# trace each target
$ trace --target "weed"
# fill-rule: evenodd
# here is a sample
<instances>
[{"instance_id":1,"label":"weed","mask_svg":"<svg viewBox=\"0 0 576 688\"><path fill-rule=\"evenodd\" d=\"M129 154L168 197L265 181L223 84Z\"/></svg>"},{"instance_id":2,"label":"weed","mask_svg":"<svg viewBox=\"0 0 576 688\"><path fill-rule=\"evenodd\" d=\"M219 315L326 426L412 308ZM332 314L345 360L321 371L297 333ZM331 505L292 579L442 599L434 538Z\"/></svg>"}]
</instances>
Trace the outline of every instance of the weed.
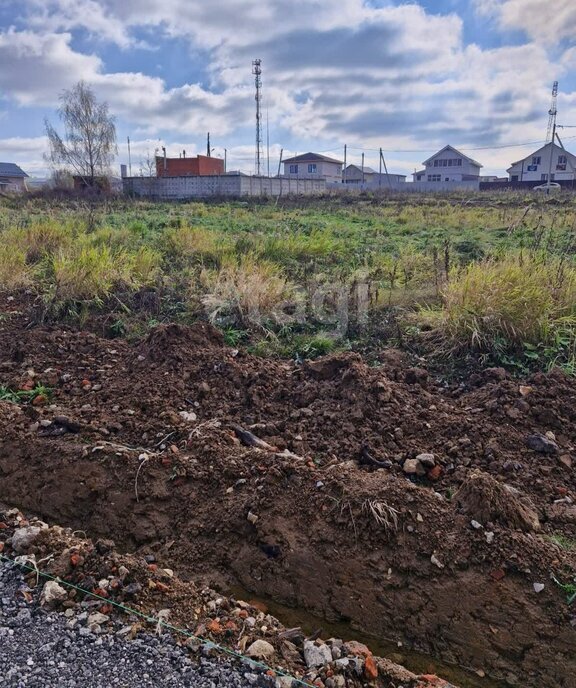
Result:
<instances>
[{"instance_id":1,"label":"weed","mask_svg":"<svg viewBox=\"0 0 576 688\"><path fill-rule=\"evenodd\" d=\"M546 539L555 544L562 549L566 551L576 551L576 539L572 539L564 536L561 534L555 534L550 536L546 536Z\"/></svg>"},{"instance_id":2,"label":"weed","mask_svg":"<svg viewBox=\"0 0 576 688\"><path fill-rule=\"evenodd\" d=\"M248 332L245 330L241 330L233 327L229 327L224 329L223 333L224 341L227 346L233 347L237 347L242 341L246 340L248 336Z\"/></svg>"},{"instance_id":3,"label":"weed","mask_svg":"<svg viewBox=\"0 0 576 688\"><path fill-rule=\"evenodd\" d=\"M19 403L32 402L37 397L41 396L50 399L53 389L38 383L35 387L29 390L15 390L6 386L0 386L0 401L7 401L15 403Z\"/></svg>"},{"instance_id":4,"label":"weed","mask_svg":"<svg viewBox=\"0 0 576 688\"><path fill-rule=\"evenodd\" d=\"M211 321L216 322L226 318L245 329L253 327L264 329L266 322L281 322L283 318L282 308L288 300L294 298L295 292L293 285L287 281L280 267L268 261L259 261L253 256L243 256L239 262L229 262L219 270L204 271L201 276L201 281L207 293L202 297L202 302Z\"/></svg>"},{"instance_id":5,"label":"weed","mask_svg":"<svg viewBox=\"0 0 576 688\"><path fill-rule=\"evenodd\" d=\"M563 583L558 580L555 576L552 576L553 581L563 590L567 597L567 601L568 605L572 604L576 599L576 578L574 578L572 582L567 583Z\"/></svg>"}]
</instances>

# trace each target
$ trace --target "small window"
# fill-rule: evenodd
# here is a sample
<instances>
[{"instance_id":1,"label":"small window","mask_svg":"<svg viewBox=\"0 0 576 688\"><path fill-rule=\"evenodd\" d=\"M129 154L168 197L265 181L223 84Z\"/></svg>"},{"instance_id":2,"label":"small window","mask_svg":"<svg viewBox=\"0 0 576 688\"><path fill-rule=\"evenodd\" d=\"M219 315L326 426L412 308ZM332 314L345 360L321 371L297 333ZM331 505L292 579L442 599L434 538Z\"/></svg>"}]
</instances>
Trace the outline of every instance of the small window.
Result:
<instances>
[{"instance_id":1,"label":"small window","mask_svg":"<svg viewBox=\"0 0 576 688\"><path fill-rule=\"evenodd\" d=\"M544 173L542 173L541 176L541 181L546 182L548 179L548 175Z\"/></svg>"},{"instance_id":2,"label":"small window","mask_svg":"<svg viewBox=\"0 0 576 688\"><path fill-rule=\"evenodd\" d=\"M461 167L462 165L462 159L458 159L458 164L456 165Z\"/></svg>"},{"instance_id":3,"label":"small window","mask_svg":"<svg viewBox=\"0 0 576 688\"><path fill-rule=\"evenodd\" d=\"M314 164L308 164L308 173L313 174L317 173L317 166L314 162Z\"/></svg>"},{"instance_id":4,"label":"small window","mask_svg":"<svg viewBox=\"0 0 576 688\"><path fill-rule=\"evenodd\" d=\"M540 165L541 163L541 156L533 156L532 159L532 165Z\"/></svg>"},{"instance_id":5,"label":"small window","mask_svg":"<svg viewBox=\"0 0 576 688\"><path fill-rule=\"evenodd\" d=\"M434 167L438 167L439 165L439 160L435 159L437 160L434 160Z\"/></svg>"},{"instance_id":6,"label":"small window","mask_svg":"<svg viewBox=\"0 0 576 688\"><path fill-rule=\"evenodd\" d=\"M428 181L431 182L437 182L441 181L441 175L439 174L431 174L433 175L428 175Z\"/></svg>"},{"instance_id":7,"label":"small window","mask_svg":"<svg viewBox=\"0 0 576 688\"><path fill-rule=\"evenodd\" d=\"M519 180L519 176L517 175L512 175L511 177L511 181L514 182L520 181Z\"/></svg>"},{"instance_id":8,"label":"small window","mask_svg":"<svg viewBox=\"0 0 576 688\"><path fill-rule=\"evenodd\" d=\"M296 164L291 164L289 168L290 175L291 174L297 174L298 172L298 165Z\"/></svg>"},{"instance_id":9,"label":"small window","mask_svg":"<svg viewBox=\"0 0 576 688\"><path fill-rule=\"evenodd\" d=\"M558 164L564 164L564 166L567 162L567 156L565 155L559 155L558 158Z\"/></svg>"}]
</instances>

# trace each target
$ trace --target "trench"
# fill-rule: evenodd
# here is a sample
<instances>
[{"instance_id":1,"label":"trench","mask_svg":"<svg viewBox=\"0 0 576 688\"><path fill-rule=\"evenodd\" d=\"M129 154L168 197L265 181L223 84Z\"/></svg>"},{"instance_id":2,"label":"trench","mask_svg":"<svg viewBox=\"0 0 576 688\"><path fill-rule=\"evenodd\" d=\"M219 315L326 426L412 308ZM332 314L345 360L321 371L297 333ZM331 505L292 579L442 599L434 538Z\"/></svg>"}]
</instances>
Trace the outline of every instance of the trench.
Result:
<instances>
[{"instance_id":1,"label":"trench","mask_svg":"<svg viewBox=\"0 0 576 688\"><path fill-rule=\"evenodd\" d=\"M272 500L261 502L259 522L253 527L248 521L241 491L225 507L221 507L226 485L235 480L237 473L219 482L215 473L204 481L192 480L175 487L166 477L167 469L159 465L142 472L139 503L133 498L137 462L115 457L80 456L76 444L61 444L49 456L49 471L44 443L0 445L0 481L3 500L52 523L83 530L90 538L111 537L123 551L154 552L158 560L175 569L180 577L254 599L256 595L286 627L300 626L311 632L322 626L324 636L361 640L376 654L401 663L418 673L436 673L462 688L503 688L508 685L535 688L570 688L575 669L574 630L557 624L558 607L546 607L525 593L525 577L511 575L496 584L480 568L455 569L448 575L421 569L425 563L410 542L400 539L367 549L350 541L350 533L321 516L312 502L309 512L299 485L281 504ZM409 558L411 568L389 582L384 575L393 556ZM279 542L282 556L269 556ZM489 678L482 678L471 671L483 670ZM364 543L373 544L369 532ZM176 540L169 550L165 543Z\"/></svg>"},{"instance_id":2,"label":"trench","mask_svg":"<svg viewBox=\"0 0 576 688\"><path fill-rule=\"evenodd\" d=\"M243 587L240 582L234 582L220 587L223 594L254 603L260 603L287 628L299 627L307 634L312 634L321 629L324 640L330 637L358 641L369 647L373 654L390 660L417 674L434 674L461 688L509 688L509 683L496 681L487 676L480 677L477 672L444 662L434 655L408 648L404 643L391 641L356 628L354 623L342 620L336 621L324 618L303 607L291 607L274 598ZM103 534L97 529L88 528L84 518L77 521L73 520L64 525L74 530L80 524L87 537L96 539ZM194 580L194 576L183 576L200 585L212 577L221 579L220 571L208 572L199 580ZM119 552L137 554L139 549L134 550L134 542L119 542ZM0 501L0 509L9 509L15 506L22 509L21 505L7 504ZM38 517L43 518L42 513L34 513ZM148 547L144 546L144 550L148 551Z\"/></svg>"},{"instance_id":3,"label":"trench","mask_svg":"<svg viewBox=\"0 0 576 688\"><path fill-rule=\"evenodd\" d=\"M431 655L410 649L403 645L386 640L354 628L354 624L344 621L329 621L312 613L307 609L290 607L274 599L256 594L239 585L232 585L223 592L237 598L262 603L272 615L279 619L287 628L300 627L306 634L311 634L322 628L322 638L331 637L358 641L370 648L374 655L386 658L403 666L417 674L435 674L461 688L509 688L509 684L496 681L486 676L480 677L476 672L446 663Z\"/></svg>"}]
</instances>

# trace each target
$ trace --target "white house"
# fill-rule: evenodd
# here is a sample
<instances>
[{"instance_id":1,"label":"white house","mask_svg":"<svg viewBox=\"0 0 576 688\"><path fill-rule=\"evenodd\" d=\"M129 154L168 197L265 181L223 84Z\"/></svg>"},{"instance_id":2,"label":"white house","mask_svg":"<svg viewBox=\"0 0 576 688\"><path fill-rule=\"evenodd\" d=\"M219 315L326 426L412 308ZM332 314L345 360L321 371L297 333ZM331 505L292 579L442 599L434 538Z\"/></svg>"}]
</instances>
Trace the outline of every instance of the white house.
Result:
<instances>
[{"instance_id":1,"label":"white house","mask_svg":"<svg viewBox=\"0 0 576 688\"><path fill-rule=\"evenodd\" d=\"M292 179L316 179L323 178L328 182L334 182L341 183L342 179L342 161L338 160L319 154L309 152L307 153L283 160L284 170L284 177Z\"/></svg>"},{"instance_id":2,"label":"white house","mask_svg":"<svg viewBox=\"0 0 576 688\"><path fill-rule=\"evenodd\" d=\"M434 183L445 182L478 181L480 174L481 164L465 155L449 145L448 145L422 163L425 167L425 169L413 173L413 182L427 182Z\"/></svg>"},{"instance_id":3,"label":"white house","mask_svg":"<svg viewBox=\"0 0 576 688\"><path fill-rule=\"evenodd\" d=\"M13 163L6 163L0 162L0 191L17 192L22 192L27 191L26 181L25 181L28 176L19 166Z\"/></svg>"},{"instance_id":4,"label":"white house","mask_svg":"<svg viewBox=\"0 0 576 688\"><path fill-rule=\"evenodd\" d=\"M576 156L556 144L548 143L522 160L513 163L507 171L511 182L519 181L548 182L548 175L551 171L550 181L575 180L576 176Z\"/></svg>"},{"instance_id":5,"label":"white house","mask_svg":"<svg viewBox=\"0 0 576 688\"><path fill-rule=\"evenodd\" d=\"M387 174L378 172L371 168L366 166L361 166L350 164L345 169L343 173L343 179L346 184L364 185L372 187L388 187L390 183L395 184L404 183L406 180L406 175L398 174Z\"/></svg>"}]
</instances>

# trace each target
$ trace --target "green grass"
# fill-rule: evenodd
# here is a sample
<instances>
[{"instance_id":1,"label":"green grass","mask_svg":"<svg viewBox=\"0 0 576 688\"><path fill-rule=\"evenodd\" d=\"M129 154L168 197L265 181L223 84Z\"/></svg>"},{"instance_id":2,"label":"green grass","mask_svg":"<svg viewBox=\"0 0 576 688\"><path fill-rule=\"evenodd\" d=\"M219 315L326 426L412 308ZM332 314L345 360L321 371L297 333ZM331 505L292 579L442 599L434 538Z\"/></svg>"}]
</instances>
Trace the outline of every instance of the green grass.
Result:
<instances>
[{"instance_id":1,"label":"green grass","mask_svg":"<svg viewBox=\"0 0 576 688\"><path fill-rule=\"evenodd\" d=\"M251 345L257 353L305 358L339 349L344 341L360 348L407 343L454 352L525 371L558 365L576 373L576 324L574 274L576 203L570 195L546 199L520 193L440 196L406 195L286 199L275 202L250 201L217 203L156 203L120 198L88 201L81 198L61 200L34 198L0 199L0 291L33 290L47 306L43 317L86 321L94 314L103 314L108 335L123 336L145 332L149 322L210 318L221 327L231 345ZM415 311L420 313L403 335L395 320ZM434 339L427 331L441 329L444 336Z\"/></svg>"}]
</instances>

